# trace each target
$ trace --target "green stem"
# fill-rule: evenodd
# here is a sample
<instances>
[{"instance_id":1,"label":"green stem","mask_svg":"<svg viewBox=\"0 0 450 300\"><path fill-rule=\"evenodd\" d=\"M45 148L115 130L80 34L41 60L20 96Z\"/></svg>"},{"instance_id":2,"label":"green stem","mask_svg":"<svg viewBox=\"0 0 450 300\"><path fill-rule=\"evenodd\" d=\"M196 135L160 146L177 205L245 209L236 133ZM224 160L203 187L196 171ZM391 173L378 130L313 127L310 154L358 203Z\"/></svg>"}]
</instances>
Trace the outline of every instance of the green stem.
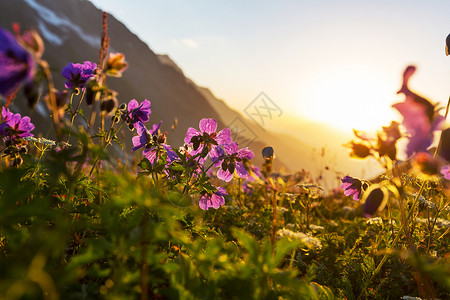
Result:
<instances>
[{"instance_id":1,"label":"green stem","mask_svg":"<svg viewBox=\"0 0 450 300\"><path fill-rule=\"evenodd\" d=\"M47 105L52 113L52 117L56 135L57 141L59 141L60 131L59 123L60 123L59 115L56 100L56 96L54 92L54 86L52 76L50 69L50 68L47 62L43 60L39 61L39 63L42 69L46 80L48 91L48 98Z\"/></svg>"},{"instance_id":2,"label":"green stem","mask_svg":"<svg viewBox=\"0 0 450 300\"><path fill-rule=\"evenodd\" d=\"M106 150L107 147L110 143L112 139L111 136L112 131L114 123L115 122L111 122L110 128L109 128L106 139L105 140L104 150ZM98 155L90 171L89 176L91 176L100 158ZM117 132L120 130L124 123L124 121L122 121L117 130Z\"/></svg>"},{"instance_id":3,"label":"green stem","mask_svg":"<svg viewBox=\"0 0 450 300\"><path fill-rule=\"evenodd\" d=\"M83 93L77 105L77 106L73 112L71 108L71 115L72 113L71 120L71 125L73 125L75 116L78 114L78 109L79 111L80 106L85 94L84 90ZM73 98L73 93L72 96ZM72 104L72 99L71 102Z\"/></svg>"},{"instance_id":4,"label":"green stem","mask_svg":"<svg viewBox=\"0 0 450 300\"><path fill-rule=\"evenodd\" d=\"M419 192L418 192L410 209L408 212L408 215L406 220L402 225L399 230L392 244L391 250L393 248L400 238L402 236L403 232L408 225L410 219L413 214L414 211L417 203L424 189L427 182L425 181L424 181L421 186ZM365 292L369 285L375 277L380 271L382 267L386 261L390 253L390 251L386 251L386 252L377 267L372 274L370 278L366 282L360 294L357 299L358 300L365 294Z\"/></svg>"},{"instance_id":5,"label":"green stem","mask_svg":"<svg viewBox=\"0 0 450 300\"><path fill-rule=\"evenodd\" d=\"M272 245L274 249L275 247L275 242L277 226L277 205L276 192L277 191L273 190L272 197L272 204L273 214L273 218L272 223L273 221L272 228Z\"/></svg>"}]
</instances>

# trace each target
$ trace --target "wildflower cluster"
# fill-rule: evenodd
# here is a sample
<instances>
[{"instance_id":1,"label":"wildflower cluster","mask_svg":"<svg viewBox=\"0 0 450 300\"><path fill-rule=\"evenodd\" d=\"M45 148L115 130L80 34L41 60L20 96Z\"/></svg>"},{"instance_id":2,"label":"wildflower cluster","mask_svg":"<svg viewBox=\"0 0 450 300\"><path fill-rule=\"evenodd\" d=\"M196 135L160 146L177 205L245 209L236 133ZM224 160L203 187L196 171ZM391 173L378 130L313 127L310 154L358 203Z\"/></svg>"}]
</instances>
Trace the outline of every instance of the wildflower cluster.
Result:
<instances>
[{"instance_id":1,"label":"wildflower cluster","mask_svg":"<svg viewBox=\"0 0 450 300\"><path fill-rule=\"evenodd\" d=\"M185 145L179 149L175 149L166 143L166 133L162 134L160 130L161 122L154 124L151 130L147 129L145 124L149 119L151 105L149 101L145 100L140 104L134 99L128 103L128 114L127 121L130 128L136 129L137 135L132 138L133 145L132 152L143 148L142 154L150 164L140 164L140 166L155 176L162 174L171 179L172 188L181 183L183 187L182 194L199 194L198 206L205 210L212 208L216 209L225 204L226 189L210 184L208 175L213 167L218 168L217 177L222 180L228 182L233 178L234 174L241 178L247 178L251 170L250 160L254 157L253 152L247 148L239 149L237 143L232 141L230 129L226 128L217 132L217 122L213 119L202 119L199 123L200 132L193 128L188 129L184 140Z\"/></svg>"},{"instance_id":2,"label":"wildflower cluster","mask_svg":"<svg viewBox=\"0 0 450 300\"><path fill-rule=\"evenodd\" d=\"M2 107L2 115L0 127L0 136L2 137L5 147L3 153L11 158L14 166L20 165L22 162L21 154L27 153L27 141L25 138L34 136L31 132L35 127L30 121L30 118L27 116L23 117L19 114L13 114L8 108Z\"/></svg>"}]
</instances>

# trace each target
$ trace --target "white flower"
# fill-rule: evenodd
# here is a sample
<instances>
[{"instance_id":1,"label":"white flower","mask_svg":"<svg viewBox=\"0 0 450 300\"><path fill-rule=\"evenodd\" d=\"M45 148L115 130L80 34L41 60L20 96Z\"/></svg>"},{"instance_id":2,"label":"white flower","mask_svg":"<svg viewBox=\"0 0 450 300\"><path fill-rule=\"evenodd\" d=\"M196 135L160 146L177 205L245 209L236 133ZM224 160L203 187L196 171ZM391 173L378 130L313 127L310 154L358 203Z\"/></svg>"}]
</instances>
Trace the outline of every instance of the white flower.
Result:
<instances>
[{"instance_id":1,"label":"white flower","mask_svg":"<svg viewBox=\"0 0 450 300\"><path fill-rule=\"evenodd\" d=\"M277 235L281 238L286 237L290 239L294 239L299 241L305 246L310 249L319 249L323 248L321 243L317 238L313 237L301 232L295 232L288 229L281 229L277 231Z\"/></svg>"},{"instance_id":2,"label":"white flower","mask_svg":"<svg viewBox=\"0 0 450 300\"><path fill-rule=\"evenodd\" d=\"M368 219L366 223L370 225L383 225L383 220L379 217L376 217Z\"/></svg>"}]
</instances>

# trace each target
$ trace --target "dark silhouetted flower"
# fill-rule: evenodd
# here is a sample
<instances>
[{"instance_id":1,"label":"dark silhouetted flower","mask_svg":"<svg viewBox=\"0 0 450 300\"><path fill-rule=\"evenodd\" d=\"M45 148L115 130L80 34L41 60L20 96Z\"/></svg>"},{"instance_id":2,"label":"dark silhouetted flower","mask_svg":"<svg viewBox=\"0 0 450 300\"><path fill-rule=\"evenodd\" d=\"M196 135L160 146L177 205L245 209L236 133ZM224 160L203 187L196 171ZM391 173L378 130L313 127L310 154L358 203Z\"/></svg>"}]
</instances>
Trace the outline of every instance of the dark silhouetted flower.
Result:
<instances>
[{"instance_id":1,"label":"dark silhouetted flower","mask_svg":"<svg viewBox=\"0 0 450 300\"><path fill-rule=\"evenodd\" d=\"M435 107L430 101L422 97L411 91L408 87L408 82L410 78L414 73L416 69L414 66L408 66L404 72L403 77L403 83L402 88L397 92L405 95L405 101L391 106L398 110L403 117L403 125L406 129L409 135L409 142L406 149L406 154L409 156L417 152L421 152L426 151L428 147L432 144L433 138L433 131L437 130L442 124L445 118L436 112Z\"/></svg>"},{"instance_id":2,"label":"dark silhouetted flower","mask_svg":"<svg viewBox=\"0 0 450 300\"><path fill-rule=\"evenodd\" d=\"M385 197L385 195L382 189L380 188L376 188L372 190L371 190L364 202L363 207L363 213L366 217L370 217L376 212L381 209L382 209L383 201Z\"/></svg>"},{"instance_id":3,"label":"dark silhouetted flower","mask_svg":"<svg viewBox=\"0 0 450 300\"><path fill-rule=\"evenodd\" d=\"M444 178L448 180L450 180L450 165L447 165L443 167L442 168L440 172L443 176L444 174Z\"/></svg>"},{"instance_id":4,"label":"dark silhouetted flower","mask_svg":"<svg viewBox=\"0 0 450 300\"><path fill-rule=\"evenodd\" d=\"M145 123L149 121L149 116L151 113L151 102L146 99L140 104L134 99L133 99L128 103L128 107L129 119L131 123L131 124L135 124L140 121L140 122Z\"/></svg>"},{"instance_id":5,"label":"dark silhouetted flower","mask_svg":"<svg viewBox=\"0 0 450 300\"><path fill-rule=\"evenodd\" d=\"M65 87L69 89L84 88L86 84L91 78L95 77L94 72L97 66L94 62L86 61L82 64L78 63L72 64L74 63L70 63L62 69L62 74L67 80L65 83Z\"/></svg>"},{"instance_id":6,"label":"dark silhouetted flower","mask_svg":"<svg viewBox=\"0 0 450 300\"><path fill-rule=\"evenodd\" d=\"M124 54L120 53L110 53L105 65L105 71L107 75L114 77L121 77L123 72L127 69L128 65L129 64L125 61L125 57Z\"/></svg>"},{"instance_id":7,"label":"dark silhouetted flower","mask_svg":"<svg viewBox=\"0 0 450 300\"><path fill-rule=\"evenodd\" d=\"M229 128L225 128L220 131L216 133L217 126L217 122L213 119L205 119L200 120L199 125L200 131L198 131L192 127L188 128L184 141L186 144L191 145L193 149L190 154L193 155L200 153L205 157L214 149L219 145L226 145L232 143L231 135L231 131Z\"/></svg>"},{"instance_id":8,"label":"dark silhouetted flower","mask_svg":"<svg viewBox=\"0 0 450 300\"><path fill-rule=\"evenodd\" d=\"M217 187L217 191L211 194L204 192L202 194L199 200L199 207L204 210L207 210L212 207L212 208L217 209L221 206L225 204L225 200L223 196L227 195L226 191L225 189L221 187Z\"/></svg>"},{"instance_id":9,"label":"dark silhouetted flower","mask_svg":"<svg viewBox=\"0 0 450 300\"><path fill-rule=\"evenodd\" d=\"M391 160L396 160L397 151L396 144L399 138L401 138L401 133L399 127L400 124L398 122L392 121L389 127L383 127L383 131L377 134L377 145L376 149L378 152L380 157L387 155Z\"/></svg>"},{"instance_id":10,"label":"dark silhouetted flower","mask_svg":"<svg viewBox=\"0 0 450 300\"><path fill-rule=\"evenodd\" d=\"M357 201L360 199L363 187L367 187L367 184L362 182L360 179L351 177L349 176L345 176L345 177L341 179L342 183L341 187L344 191L345 196L353 196L353 200Z\"/></svg>"},{"instance_id":11,"label":"dark silhouetted flower","mask_svg":"<svg viewBox=\"0 0 450 300\"><path fill-rule=\"evenodd\" d=\"M0 94L8 98L19 86L24 80L31 81L34 75L34 62L31 54L18 43L12 34L5 30L0 28Z\"/></svg>"}]
</instances>

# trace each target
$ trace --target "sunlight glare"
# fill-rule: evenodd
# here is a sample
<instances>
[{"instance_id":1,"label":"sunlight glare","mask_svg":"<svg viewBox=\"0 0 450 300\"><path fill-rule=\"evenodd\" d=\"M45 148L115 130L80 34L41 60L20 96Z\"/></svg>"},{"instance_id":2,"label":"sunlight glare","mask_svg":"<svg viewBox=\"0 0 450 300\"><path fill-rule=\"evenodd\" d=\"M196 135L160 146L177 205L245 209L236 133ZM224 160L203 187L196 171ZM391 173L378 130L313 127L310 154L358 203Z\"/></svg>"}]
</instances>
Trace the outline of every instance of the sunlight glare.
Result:
<instances>
[{"instance_id":1,"label":"sunlight glare","mask_svg":"<svg viewBox=\"0 0 450 300\"><path fill-rule=\"evenodd\" d=\"M396 95L396 89L398 86L398 80L389 80L385 75L376 73L371 70L358 68L340 68L342 69L332 70L310 78L309 83L304 90L300 92L301 102L299 101L297 109L298 113L309 119L322 122L346 131L350 131L354 128L360 130L375 131L383 126L389 125L390 121L398 118L391 106L398 99Z\"/></svg>"}]
</instances>

